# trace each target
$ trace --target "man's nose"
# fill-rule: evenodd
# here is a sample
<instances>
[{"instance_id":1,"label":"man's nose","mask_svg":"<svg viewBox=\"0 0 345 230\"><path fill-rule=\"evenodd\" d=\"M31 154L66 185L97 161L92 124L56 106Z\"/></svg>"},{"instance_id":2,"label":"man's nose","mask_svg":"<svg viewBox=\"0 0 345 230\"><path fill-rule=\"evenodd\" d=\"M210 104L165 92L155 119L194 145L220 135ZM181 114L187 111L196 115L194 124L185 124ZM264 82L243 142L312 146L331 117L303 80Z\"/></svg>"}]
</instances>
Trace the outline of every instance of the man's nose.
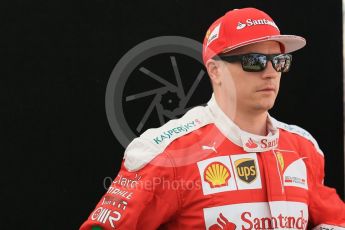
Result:
<instances>
[{"instance_id":1,"label":"man's nose","mask_svg":"<svg viewBox=\"0 0 345 230\"><path fill-rule=\"evenodd\" d=\"M268 61L268 62L265 69L263 71L262 77L265 78L274 78L279 76L279 72L276 71L273 66L271 61Z\"/></svg>"}]
</instances>

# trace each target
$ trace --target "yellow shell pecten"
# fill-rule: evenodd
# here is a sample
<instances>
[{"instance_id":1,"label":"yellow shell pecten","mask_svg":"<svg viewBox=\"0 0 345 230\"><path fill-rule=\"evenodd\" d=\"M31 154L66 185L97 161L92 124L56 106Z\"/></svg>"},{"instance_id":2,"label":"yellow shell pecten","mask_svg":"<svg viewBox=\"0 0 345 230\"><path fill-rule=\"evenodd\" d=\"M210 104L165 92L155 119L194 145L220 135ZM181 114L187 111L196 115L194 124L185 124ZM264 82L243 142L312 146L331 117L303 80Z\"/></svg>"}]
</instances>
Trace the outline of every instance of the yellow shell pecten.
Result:
<instances>
[{"instance_id":1,"label":"yellow shell pecten","mask_svg":"<svg viewBox=\"0 0 345 230\"><path fill-rule=\"evenodd\" d=\"M205 181L209 183L211 187L211 188L218 187L226 186L230 177L230 172L228 168L223 164L220 162L213 162L206 167L204 173L204 177Z\"/></svg>"}]
</instances>

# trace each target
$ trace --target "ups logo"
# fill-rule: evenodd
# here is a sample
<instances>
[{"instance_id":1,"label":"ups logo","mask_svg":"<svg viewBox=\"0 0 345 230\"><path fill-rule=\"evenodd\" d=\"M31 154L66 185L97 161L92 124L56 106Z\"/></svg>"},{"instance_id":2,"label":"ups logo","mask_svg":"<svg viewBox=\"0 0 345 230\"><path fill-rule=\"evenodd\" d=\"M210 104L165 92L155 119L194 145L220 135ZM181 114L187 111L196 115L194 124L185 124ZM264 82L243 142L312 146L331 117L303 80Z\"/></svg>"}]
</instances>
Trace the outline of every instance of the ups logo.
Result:
<instances>
[{"instance_id":1,"label":"ups logo","mask_svg":"<svg viewBox=\"0 0 345 230\"><path fill-rule=\"evenodd\" d=\"M250 183L255 180L257 176L257 172L255 163L254 159L250 158L244 158L235 161L235 165L238 176L241 180L247 183Z\"/></svg>"}]
</instances>

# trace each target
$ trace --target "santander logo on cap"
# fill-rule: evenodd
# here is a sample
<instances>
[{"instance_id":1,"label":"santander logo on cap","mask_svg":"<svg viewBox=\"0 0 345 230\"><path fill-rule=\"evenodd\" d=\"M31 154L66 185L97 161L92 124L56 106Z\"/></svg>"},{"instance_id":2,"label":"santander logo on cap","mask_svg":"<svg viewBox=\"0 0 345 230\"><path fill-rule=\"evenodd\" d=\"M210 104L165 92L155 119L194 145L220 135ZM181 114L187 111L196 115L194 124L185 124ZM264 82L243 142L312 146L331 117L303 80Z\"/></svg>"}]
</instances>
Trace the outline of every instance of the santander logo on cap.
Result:
<instances>
[{"instance_id":1,"label":"santander logo on cap","mask_svg":"<svg viewBox=\"0 0 345 230\"><path fill-rule=\"evenodd\" d=\"M269 25L275 27L278 31L279 29L276 24L272 21L265 19L250 19L250 18L246 20L245 23L239 22L238 23L236 29L239 30L240 30L248 26L248 27L252 26L261 25Z\"/></svg>"},{"instance_id":2,"label":"santander logo on cap","mask_svg":"<svg viewBox=\"0 0 345 230\"><path fill-rule=\"evenodd\" d=\"M237 48L259 42L272 40L280 43L284 49L284 52L289 53L297 50L305 46L306 42L304 38L296 35L282 35L278 27L270 16L266 13L255 8L243 8L241 9L231 10L212 23L207 32L203 44L203 60L205 64L208 60L221 53L228 52Z\"/></svg>"}]
</instances>

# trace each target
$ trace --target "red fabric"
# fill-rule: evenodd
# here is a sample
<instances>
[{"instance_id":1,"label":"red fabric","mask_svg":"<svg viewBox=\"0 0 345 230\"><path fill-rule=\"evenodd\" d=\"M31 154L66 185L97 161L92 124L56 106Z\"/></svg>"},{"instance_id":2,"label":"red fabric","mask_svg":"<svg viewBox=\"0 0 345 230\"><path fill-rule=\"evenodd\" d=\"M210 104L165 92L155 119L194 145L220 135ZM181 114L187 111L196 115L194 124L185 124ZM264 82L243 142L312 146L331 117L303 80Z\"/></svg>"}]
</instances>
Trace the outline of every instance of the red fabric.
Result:
<instances>
[{"instance_id":1,"label":"red fabric","mask_svg":"<svg viewBox=\"0 0 345 230\"><path fill-rule=\"evenodd\" d=\"M278 228L305 229L309 218L309 226L316 226L320 224L327 224L345 227L345 205L333 189L328 188L322 184L324 173L324 159L311 142L301 136L279 128L279 139L278 148L269 151L257 153L249 153L231 141L222 134L215 125L210 124L177 139L168 146L166 150L143 168L135 172L130 172L123 166L107 193L102 198L85 223L81 226L80 230L90 230L92 226L100 226L104 229L189 229L239 229ZM303 179L303 171L295 173L299 166L305 166L307 177ZM187 165L181 163L182 156L192 156ZM215 190L228 187L232 190L226 191ZM261 188L255 188L255 183L261 184ZM217 143L212 150L211 143ZM212 173L219 176L217 181ZM208 183L204 175L209 175ZM303 204L308 208L302 209ZM230 185L233 178L234 184ZM206 169L211 173L207 174Z\"/></svg>"},{"instance_id":2,"label":"red fabric","mask_svg":"<svg viewBox=\"0 0 345 230\"><path fill-rule=\"evenodd\" d=\"M257 42L269 40L278 41L283 46L282 50L285 52L292 52L303 47L305 44L305 39L299 36L287 35L281 35L278 27L274 22L271 17L264 12L254 8L244 8L242 9L237 9L229 11L223 16L216 20L209 28L203 42L203 60L205 64L211 58L218 54L232 50L242 46Z\"/></svg>"}]
</instances>

